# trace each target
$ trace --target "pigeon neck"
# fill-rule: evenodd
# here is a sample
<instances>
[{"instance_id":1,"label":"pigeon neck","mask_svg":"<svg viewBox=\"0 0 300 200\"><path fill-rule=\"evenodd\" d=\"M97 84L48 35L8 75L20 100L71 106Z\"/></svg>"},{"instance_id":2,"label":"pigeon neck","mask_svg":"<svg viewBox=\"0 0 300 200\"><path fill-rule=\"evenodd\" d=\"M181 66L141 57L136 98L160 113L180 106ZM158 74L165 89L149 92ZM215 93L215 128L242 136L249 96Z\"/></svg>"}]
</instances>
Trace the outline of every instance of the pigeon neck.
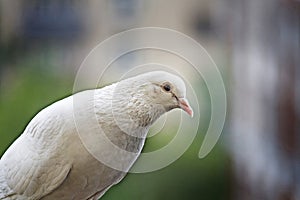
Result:
<instances>
[{"instance_id":1,"label":"pigeon neck","mask_svg":"<svg viewBox=\"0 0 300 200\"><path fill-rule=\"evenodd\" d=\"M126 86L126 84L122 84L122 86L117 86L114 91L113 97L112 104L113 113L117 113L122 119L122 121L125 120L129 121L137 127L144 127L146 128L153 124L161 115L165 113L165 109L160 105L154 103L149 96L142 84L139 88L130 86ZM135 85L140 85L136 83ZM121 87L127 87L126 88ZM113 116L116 117L116 115Z\"/></svg>"},{"instance_id":2,"label":"pigeon neck","mask_svg":"<svg viewBox=\"0 0 300 200\"><path fill-rule=\"evenodd\" d=\"M123 99L125 100L123 103L122 110L128 117L130 119L137 125L140 127L148 127L154 123L165 111L163 107L156 104L150 103L152 102L148 100L146 95L138 95L136 96L132 96L132 97L128 99Z\"/></svg>"}]
</instances>

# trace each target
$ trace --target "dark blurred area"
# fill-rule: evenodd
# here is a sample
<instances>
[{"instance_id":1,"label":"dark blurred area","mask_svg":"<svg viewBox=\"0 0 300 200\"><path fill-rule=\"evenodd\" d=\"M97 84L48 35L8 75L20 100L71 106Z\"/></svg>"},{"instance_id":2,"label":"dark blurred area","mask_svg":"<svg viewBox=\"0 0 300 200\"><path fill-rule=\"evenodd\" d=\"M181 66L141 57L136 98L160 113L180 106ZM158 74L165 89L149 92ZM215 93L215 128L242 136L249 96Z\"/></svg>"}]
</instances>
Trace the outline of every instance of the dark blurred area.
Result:
<instances>
[{"instance_id":1,"label":"dark blurred area","mask_svg":"<svg viewBox=\"0 0 300 200\"><path fill-rule=\"evenodd\" d=\"M163 1L129 0L76 1L66 0L24 0L14 1L2 0L0 4L0 147L0 156L22 131L30 120L38 111L55 101L72 94L73 84L76 72L84 58L93 47L113 34L136 27L162 27L177 30L200 42L213 58L220 70L226 86L229 109L225 128L217 145L205 159L199 159L197 155L203 140L207 124L199 128L199 132L192 145L179 160L159 171L143 174L130 174L119 184L111 189L102 199L138 199L149 200L158 199L261 200L300 200L300 194L300 46L300 0L186 0L167 0ZM147 141L145 151L155 145L155 136ZM193 88L202 88L196 84Z\"/></svg>"}]
</instances>

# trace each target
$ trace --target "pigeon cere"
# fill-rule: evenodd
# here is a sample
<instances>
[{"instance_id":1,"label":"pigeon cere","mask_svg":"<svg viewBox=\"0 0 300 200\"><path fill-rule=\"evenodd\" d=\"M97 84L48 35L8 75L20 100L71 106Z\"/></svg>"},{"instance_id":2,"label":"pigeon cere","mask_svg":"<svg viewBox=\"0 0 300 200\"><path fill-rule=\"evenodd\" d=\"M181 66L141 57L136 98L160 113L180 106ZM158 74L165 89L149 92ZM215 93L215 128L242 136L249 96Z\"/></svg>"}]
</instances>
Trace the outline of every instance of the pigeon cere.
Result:
<instances>
[{"instance_id":1,"label":"pigeon cere","mask_svg":"<svg viewBox=\"0 0 300 200\"><path fill-rule=\"evenodd\" d=\"M112 84L99 89L85 90L58 101L40 111L29 123L24 131L6 151L0 161L0 200L51 200L55 199L64 200L96 200L103 196L105 192L124 178L141 153L150 127L161 115L175 108L181 109L192 117L193 111L186 97L186 87L184 81L179 76L163 71L154 71L141 74ZM102 134L110 141L111 145L133 154L121 156L110 149L108 144L95 138ZM88 146L81 138L88 134ZM123 169L105 163L115 163ZM103 158L106 162L101 162L99 157ZM92 115L97 120L92 120Z\"/></svg>"}]
</instances>

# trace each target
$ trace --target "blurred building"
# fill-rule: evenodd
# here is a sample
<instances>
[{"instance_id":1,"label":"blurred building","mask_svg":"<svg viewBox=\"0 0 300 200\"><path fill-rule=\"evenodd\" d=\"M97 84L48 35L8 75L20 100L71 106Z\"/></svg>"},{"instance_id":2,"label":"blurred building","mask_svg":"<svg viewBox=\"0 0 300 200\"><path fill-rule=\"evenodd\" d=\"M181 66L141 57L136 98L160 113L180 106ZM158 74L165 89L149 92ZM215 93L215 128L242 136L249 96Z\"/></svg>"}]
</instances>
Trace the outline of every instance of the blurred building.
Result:
<instances>
[{"instance_id":1,"label":"blurred building","mask_svg":"<svg viewBox=\"0 0 300 200\"><path fill-rule=\"evenodd\" d=\"M95 45L114 34L126 30L133 28L149 26L169 28L177 30L194 37L201 38L201 42L206 41L210 38L211 26L209 7L209 2L204 0L200 1L194 0L183 1L179 0L154 1L126 0L81 1L59 0L29 0L9 1L5 0L0 2L0 25L1 31L0 38L1 46L9 46L18 49L20 45L28 52L33 52L33 54L39 54L44 49L51 52L46 53L50 63L56 61L55 65L64 66L71 69L77 69L84 57Z\"/></svg>"}]
</instances>

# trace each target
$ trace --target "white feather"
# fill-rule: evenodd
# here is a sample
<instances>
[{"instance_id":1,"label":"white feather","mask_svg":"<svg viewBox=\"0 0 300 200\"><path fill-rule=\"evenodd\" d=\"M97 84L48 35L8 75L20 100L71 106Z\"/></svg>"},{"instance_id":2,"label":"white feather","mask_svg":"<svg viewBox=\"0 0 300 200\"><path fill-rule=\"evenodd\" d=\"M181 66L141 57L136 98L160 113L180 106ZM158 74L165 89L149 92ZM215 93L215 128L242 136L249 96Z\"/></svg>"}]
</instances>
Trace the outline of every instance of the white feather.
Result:
<instances>
[{"instance_id":1,"label":"white feather","mask_svg":"<svg viewBox=\"0 0 300 200\"><path fill-rule=\"evenodd\" d=\"M49 106L38 113L30 122L21 136L10 146L1 159L0 164L0 200L26 199L30 200L75 199L96 199L100 197L113 185L117 183L126 175L126 171L122 172L111 168L98 161L84 146L78 135L74 117L75 111L86 124L86 128L92 136L96 133L96 124L89 125L90 119L87 113L92 112L97 116L97 122L110 140L119 147L130 152L135 152L136 156L123 158L115 162L122 162L127 170L132 166L141 151L150 125L161 115L167 111L174 101L169 94L165 94L157 88L157 85L168 81L174 85L174 92L179 96L185 96L185 87L183 81L178 77L165 72L152 72L124 80L118 83L100 89L85 91L63 99ZM74 111L74 99L88 96L93 98L87 98L88 104L81 104ZM93 147L100 153L106 152L105 146L100 143L92 143ZM113 155L106 154L107 158L114 160ZM124 134L124 130L129 131L131 135Z\"/></svg>"}]
</instances>

